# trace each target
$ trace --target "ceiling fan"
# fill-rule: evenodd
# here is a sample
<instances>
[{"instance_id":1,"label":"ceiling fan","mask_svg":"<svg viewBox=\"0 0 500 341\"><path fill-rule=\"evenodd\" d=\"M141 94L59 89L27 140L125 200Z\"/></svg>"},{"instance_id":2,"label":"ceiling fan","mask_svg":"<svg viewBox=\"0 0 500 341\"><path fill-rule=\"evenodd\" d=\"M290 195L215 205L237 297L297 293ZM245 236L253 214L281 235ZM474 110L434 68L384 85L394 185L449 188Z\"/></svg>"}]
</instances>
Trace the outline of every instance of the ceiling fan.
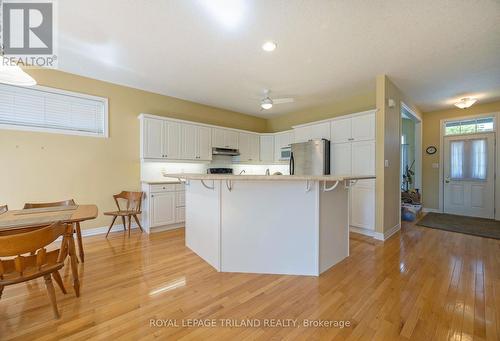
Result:
<instances>
[{"instance_id":1,"label":"ceiling fan","mask_svg":"<svg viewBox=\"0 0 500 341\"><path fill-rule=\"evenodd\" d=\"M270 95L270 90L266 89L265 91L264 89L264 98L262 99L260 104L261 110L267 110L271 109L274 105L294 102L294 98L289 97L287 98L271 98Z\"/></svg>"}]
</instances>

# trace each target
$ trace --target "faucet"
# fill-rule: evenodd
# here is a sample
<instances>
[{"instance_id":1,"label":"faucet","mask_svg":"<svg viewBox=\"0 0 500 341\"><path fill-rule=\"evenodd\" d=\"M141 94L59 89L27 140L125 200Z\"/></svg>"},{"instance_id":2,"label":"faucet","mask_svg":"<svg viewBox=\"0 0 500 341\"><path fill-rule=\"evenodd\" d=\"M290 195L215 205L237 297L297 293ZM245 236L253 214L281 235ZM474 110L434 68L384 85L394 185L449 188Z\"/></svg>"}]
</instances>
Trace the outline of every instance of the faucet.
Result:
<instances>
[{"instance_id":1,"label":"faucet","mask_svg":"<svg viewBox=\"0 0 500 341\"><path fill-rule=\"evenodd\" d=\"M239 175L243 175L241 174L246 173L244 169L240 171Z\"/></svg>"},{"instance_id":2,"label":"faucet","mask_svg":"<svg viewBox=\"0 0 500 341\"><path fill-rule=\"evenodd\" d=\"M270 171L269 168L267 168L265 174L265 175L269 176L270 175Z\"/></svg>"}]
</instances>

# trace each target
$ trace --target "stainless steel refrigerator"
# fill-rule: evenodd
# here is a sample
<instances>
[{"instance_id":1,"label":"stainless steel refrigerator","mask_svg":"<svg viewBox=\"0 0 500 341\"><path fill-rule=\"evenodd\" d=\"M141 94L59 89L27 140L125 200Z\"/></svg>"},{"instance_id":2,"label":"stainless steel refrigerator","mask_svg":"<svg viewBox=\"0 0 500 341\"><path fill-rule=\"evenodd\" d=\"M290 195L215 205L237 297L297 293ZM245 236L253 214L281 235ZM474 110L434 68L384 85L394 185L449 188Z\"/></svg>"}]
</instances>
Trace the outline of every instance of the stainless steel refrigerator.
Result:
<instances>
[{"instance_id":1,"label":"stainless steel refrigerator","mask_svg":"<svg viewBox=\"0 0 500 341\"><path fill-rule=\"evenodd\" d=\"M314 139L307 142L291 144L290 169L290 174L295 175L326 175L330 174L330 141L325 139Z\"/></svg>"}]
</instances>

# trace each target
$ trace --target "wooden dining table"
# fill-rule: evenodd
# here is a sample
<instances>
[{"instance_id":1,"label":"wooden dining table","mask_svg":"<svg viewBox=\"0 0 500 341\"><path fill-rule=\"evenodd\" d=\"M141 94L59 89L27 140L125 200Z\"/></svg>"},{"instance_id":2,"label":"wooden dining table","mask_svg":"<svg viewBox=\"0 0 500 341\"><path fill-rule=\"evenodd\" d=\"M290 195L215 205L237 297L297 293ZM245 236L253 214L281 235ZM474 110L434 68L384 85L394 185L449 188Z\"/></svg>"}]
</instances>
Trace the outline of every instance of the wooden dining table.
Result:
<instances>
[{"instance_id":1,"label":"wooden dining table","mask_svg":"<svg viewBox=\"0 0 500 341\"><path fill-rule=\"evenodd\" d=\"M32 231L49 225L56 222L60 221L68 224L68 229L66 235L68 242L68 248L74 288L77 297L80 293L80 287L77 264L77 257L75 249L75 244L73 236L74 224L89 220L95 219L99 213L96 205L75 205L73 206L50 207L15 210L8 211L0 214L0 236L8 235Z\"/></svg>"}]
</instances>

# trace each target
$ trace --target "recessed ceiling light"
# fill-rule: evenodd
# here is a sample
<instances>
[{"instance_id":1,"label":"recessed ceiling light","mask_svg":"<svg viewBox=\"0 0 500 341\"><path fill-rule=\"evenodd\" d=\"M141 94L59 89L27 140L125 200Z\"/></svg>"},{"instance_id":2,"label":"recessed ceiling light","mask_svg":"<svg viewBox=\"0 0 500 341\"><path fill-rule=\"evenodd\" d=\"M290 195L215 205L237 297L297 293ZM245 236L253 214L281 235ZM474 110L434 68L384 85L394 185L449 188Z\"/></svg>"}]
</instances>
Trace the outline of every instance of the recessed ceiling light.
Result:
<instances>
[{"instance_id":1,"label":"recessed ceiling light","mask_svg":"<svg viewBox=\"0 0 500 341\"><path fill-rule=\"evenodd\" d=\"M467 98L463 98L458 101L459 102L454 103L455 106L461 109L465 109L468 108L474 104L477 100L476 98L468 97Z\"/></svg>"},{"instance_id":2,"label":"recessed ceiling light","mask_svg":"<svg viewBox=\"0 0 500 341\"><path fill-rule=\"evenodd\" d=\"M277 44L275 42L271 41L267 41L262 45L262 49L267 52L271 52L275 50L277 46Z\"/></svg>"}]
</instances>

